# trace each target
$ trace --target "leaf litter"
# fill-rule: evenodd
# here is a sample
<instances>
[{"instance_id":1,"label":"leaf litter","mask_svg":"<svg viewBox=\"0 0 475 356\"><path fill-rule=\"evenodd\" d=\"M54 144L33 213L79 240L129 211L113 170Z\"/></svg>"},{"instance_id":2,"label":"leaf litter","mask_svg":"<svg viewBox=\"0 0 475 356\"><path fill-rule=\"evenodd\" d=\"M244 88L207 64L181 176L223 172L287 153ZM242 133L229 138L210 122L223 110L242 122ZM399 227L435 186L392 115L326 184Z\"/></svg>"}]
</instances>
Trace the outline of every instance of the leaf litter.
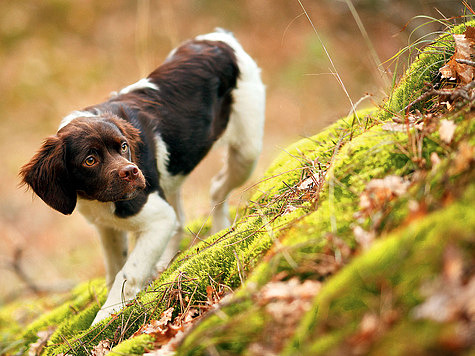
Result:
<instances>
[{"instance_id":1,"label":"leaf litter","mask_svg":"<svg viewBox=\"0 0 475 356\"><path fill-rule=\"evenodd\" d=\"M473 60L473 56L475 45L475 27L468 26L464 34L459 35L454 33L453 37L455 42L455 51L448 63L439 69L442 77L447 79L456 80L463 84L467 84L475 79L475 69Z\"/></svg>"},{"instance_id":2,"label":"leaf litter","mask_svg":"<svg viewBox=\"0 0 475 356\"><path fill-rule=\"evenodd\" d=\"M466 258L461 250L453 244L449 244L444 252L443 259L442 273L438 278L423 285L420 292L426 297L425 301L417 306L412 311L412 317L417 320L422 319L428 319L440 323L449 322L453 322L457 325L455 335L450 342L450 346L456 348L475 344L475 276L470 271L473 267L473 258Z\"/></svg>"},{"instance_id":3,"label":"leaf litter","mask_svg":"<svg viewBox=\"0 0 475 356\"><path fill-rule=\"evenodd\" d=\"M250 354L258 356L263 355L269 356L278 355L284 345L285 340L295 332L296 327L304 314L309 311L312 305L312 301L319 292L322 286L321 282L307 279L302 283L297 277L293 277L285 281L272 281L263 286L259 293L255 294L254 299L258 305L262 306L266 315L270 320L265 325L262 336L257 340L250 344L249 349Z\"/></svg>"}]
</instances>

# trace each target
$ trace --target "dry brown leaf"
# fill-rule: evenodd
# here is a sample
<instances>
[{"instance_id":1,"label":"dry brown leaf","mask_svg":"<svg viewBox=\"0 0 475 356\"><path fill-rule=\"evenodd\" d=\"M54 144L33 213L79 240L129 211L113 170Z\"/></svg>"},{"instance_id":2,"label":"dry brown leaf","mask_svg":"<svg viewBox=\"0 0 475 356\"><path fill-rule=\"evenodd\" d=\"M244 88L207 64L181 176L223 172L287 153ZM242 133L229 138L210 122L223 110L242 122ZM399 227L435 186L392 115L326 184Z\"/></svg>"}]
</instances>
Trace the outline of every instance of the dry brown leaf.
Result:
<instances>
[{"instance_id":1,"label":"dry brown leaf","mask_svg":"<svg viewBox=\"0 0 475 356\"><path fill-rule=\"evenodd\" d=\"M302 283L295 277L287 281L281 282L271 282L265 285L262 289L260 302L266 303L272 300L280 300L305 299L312 299L319 291L321 287L321 283L317 281L307 280Z\"/></svg>"},{"instance_id":2,"label":"dry brown leaf","mask_svg":"<svg viewBox=\"0 0 475 356\"><path fill-rule=\"evenodd\" d=\"M470 281L465 285L456 287L441 284L438 290L429 297L427 298L425 302L419 305L413 310L413 314L416 319L430 319L439 322L444 322L453 321L460 317L461 314L466 314L472 322L475 322L475 277L472 277Z\"/></svg>"},{"instance_id":3,"label":"dry brown leaf","mask_svg":"<svg viewBox=\"0 0 475 356\"><path fill-rule=\"evenodd\" d=\"M172 320L172 316L174 309L175 308L171 307L170 308L164 311L161 315L159 320L153 320L149 323L142 326L141 327L135 334L135 335L144 334L153 334L157 332L162 332L166 331L168 323Z\"/></svg>"},{"instance_id":4,"label":"dry brown leaf","mask_svg":"<svg viewBox=\"0 0 475 356\"><path fill-rule=\"evenodd\" d=\"M92 349L91 354L93 356L104 356L109 353L111 349L111 345L109 340L105 339L106 340L102 340Z\"/></svg>"},{"instance_id":5,"label":"dry brown leaf","mask_svg":"<svg viewBox=\"0 0 475 356\"><path fill-rule=\"evenodd\" d=\"M466 141L465 141L460 143L459 148L455 157L454 165L451 169L451 174L457 174L466 170L470 167L470 165L475 159L475 147Z\"/></svg>"},{"instance_id":6,"label":"dry brown leaf","mask_svg":"<svg viewBox=\"0 0 475 356\"><path fill-rule=\"evenodd\" d=\"M437 153L436 152L432 152L430 156L430 160L432 165L432 169L436 169L439 165L441 161L441 160Z\"/></svg>"},{"instance_id":7,"label":"dry brown leaf","mask_svg":"<svg viewBox=\"0 0 475 356\"><path fill-rule=\"evenodd\" d=\"M289 338L295 331L295 329L302 317L311 307L313 299L320 290L321 283L317 281L307 280L302 283L295 277L287 281L281 282L271 282L264 286L261 291L256 297L259 304L263 305L267 315L272 318L272 322L266 324L262 332L263 336L249 345L249 350L252 355L265 355L267 356L278 355L283 346L283 342Z\"/></svg>"},{"instance_id":8,"label":"dry brown leaf","mask_svg":"<svg viewBox=\"0 0 475 356\"><path fill-rule=\"evenodd\" d=\"M149 323L141 327L138 331L134 333L134 336L142 334L147 334L153 336L157 345L161 345L165 344L177 334L178 332L183 330L183 325L175 325L171 323L174 308L170 306L170 308L163 312L159 320L153 320Z\"/></svg>"},{"instance_id":9,"label":"dry brown leaf","mask_svg":"<svg viewBox=\"0 0 475 356\"><path fill-rule=\"evenodd\" d=\"M455 133L456 125L453 121L444 119L440 121L439 133L441 140L448 144L452 141L454 133Z\"/></svg>"},{"instance_id":10,"label":"dry brown leaf","mask_svg":"<svg viewBox=\"0 0 475 356\"><path fill-rule=\"evenodd\" d=\"M198 309L193 308L189 308L184 314L185 315L181 315L181 319L183 324L187 324L193 322L194 318L199 315L199 313Z\"/></svg>"},{"instance_id":11,"label":"dry brown leaf","mask_svg":"<svg viewBox=\"0 0 475 356\"><path fill-rule=\"evenodd\" d=\"M176 335L171 338L167 343L163 345L158 349L144 354L144 356L172 356L176 355L176 349L183 339L185 335L185 331L179 331Z\"/></svg>"},{"instance_id":12,"label":"dry brown leaf","mask_svg":"<svg viewBox=\"0 0 475 356\"><path fill-rule=\"evenodd\" d=\"M361 227L357 225L353 227L353 231L356 241L362 246L363 250L368 250L374 241L376 237L376 235L375 231L367 231L365 230Z\"/></svg>"},{"instance_id":13,"label":"dry brown leaf","mask_svg":"<svg viewBox=\"0 0 475 356\"><path fill-rule=\"evenodd\" d=\"M383 205L395 197L400 196L406 192L410 183L399 176L395 175L391 175L381 179L372 179L367 185L364 192L360 196L360 201L359 206L363 213L367 215L382 208Z\"/></svg>"},{"instance_id":14,"label":"dry brown leaf","mask_svg":"<svg viewBox=\"0 0 475 356\"><path fill-rule=\"evenodd\" d=\"M38 339L35 343L31 344L28 353L29 356L33 356L40 355L45 347L47 342L53 333L55 329L55 327L50 327L46 330L38 331L37 335Z\"/></svg>"},{"instance_id":15,"label":"dry brown leaf","mask_svg":"<svg viewBox=\"0 0 475 356\"><path fill-rule=\"evenodd\" d=\"M427 286L422 291L423 294L427 295L427 299L413 310L413 316L417 319L430 319L439 322L464 321L468 319L471 323L475 322L475 276L472 276L468 281L464 283L463 272L464 274L464 263L467 263L461 251L454 245L449 244L444 251L442 275L436 280Z\"/></svg>"},{"instance_id":16,"label":"dry brown leaf","mask_svg":"<svg viewBox=\"0 0 475 356\"><path fill-rule=\"evenodd\" d=\"M224 295L224 293L222 292L218 292L215 287L210 285L206 287L207 298L207 302L209 305L213 305L217 303L221 300Z\"/></svg>"},{"instance_id":17,"label":"dry brown leaf","mask_svg":"<svg viewBox=\"0 0 475 356\"><path fill-rule=\"evenodd\" d=\"M382 125L382 129L387 131L396 132L407 132L408 128L410 129L414 128L421 131L424 127L424 123L420 122L420 117L412 114L408 114L404 119L398 117L394 117L395 122L387 122Z\"/></svg>"},{"instance_id":18,"label":"dry brown leaf","mask_svg":"<svg viewBox=\"0 0 475 356\"><path fill-rule=\"evenodd\" d=\"M186 332L193 324L197 320L200 313L199 309L191 308L184 313L179 315L170 323L173 309L172 307L162 314L160 321L155 325L159 328L154 332L152 327L146 329L151 332L144 332L155 337L155 347L156 349L144 354L146 356L168 356L176 354L176 349L183 339L186 334ZM166 323L164 327L164 322Z\"/></svg>"},{"instance_id":19,"label":"dry brown leaf","mask_svg":"<svg viewBox=\"0 0 475 356\"><path fill-rule=\"evenodd\" d=\"M285 215L290 213L296 210L297 208L294 206L290 204L288 204L285 209L282 215Z\"/></svg>"},{"instance_id":20,"label":"dry brown leaf","mask_svg":"<svg viewBox=\"0 0 475 356\"><path fill-rule=\"evenodd\" d=\"M463 35L453 35L455 42L455 52L447 64L440 68L439 71L443 78L451 79L455 79L459 81L463 84L469 84L475 77L475 67L457 62L457 60L462 60L471 61L472 57L475 53L474 49L475 43L474 28L469 26Z\"/></svg>"},{"instance_id":21,"label":"dry brown leaf","mask_svg":"<svg viewBox=\"0 0 475 356\"><path fill-rule=\"evenodd\" d=\"M299 184L297 188L300 190L307 190L319 185L322 179L322 178L321 174L317 172L317 173L312 174L312 175L304 180Z\"/></svg>"}]
</instances>

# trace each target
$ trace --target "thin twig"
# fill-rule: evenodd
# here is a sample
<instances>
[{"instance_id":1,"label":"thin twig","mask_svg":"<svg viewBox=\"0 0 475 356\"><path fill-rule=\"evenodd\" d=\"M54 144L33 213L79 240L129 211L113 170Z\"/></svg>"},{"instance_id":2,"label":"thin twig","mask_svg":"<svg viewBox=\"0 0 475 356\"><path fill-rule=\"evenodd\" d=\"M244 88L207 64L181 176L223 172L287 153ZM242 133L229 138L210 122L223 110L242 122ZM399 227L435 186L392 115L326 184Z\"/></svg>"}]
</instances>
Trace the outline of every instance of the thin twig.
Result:
<instances>
[{"instance_id":1,"label":"thin twig","mask_svg":"<svg viewBox=\"0 0 475 356\"><path fill-rule=\"evenodd\" d=\"M455 59L456 62L460 64L463 64L473 66L475 67L475 61L468 60L464 59Z\"/></svg>"},{"instance_id":2,"label":"thin twig","mask_svg":"<svg viewBox=\"0 0 475 356\"><path fill-rule=\"evenodd\" d=\"M21 264L24 250L20 247L17 247L13 254L13 259L8 265L13 271L18 278L23 282L24 282L28 289L32 292L36 294L40 294L44 290L36 284L32 278L30 278L23 268Z\"/></svg>"}]
</instances>

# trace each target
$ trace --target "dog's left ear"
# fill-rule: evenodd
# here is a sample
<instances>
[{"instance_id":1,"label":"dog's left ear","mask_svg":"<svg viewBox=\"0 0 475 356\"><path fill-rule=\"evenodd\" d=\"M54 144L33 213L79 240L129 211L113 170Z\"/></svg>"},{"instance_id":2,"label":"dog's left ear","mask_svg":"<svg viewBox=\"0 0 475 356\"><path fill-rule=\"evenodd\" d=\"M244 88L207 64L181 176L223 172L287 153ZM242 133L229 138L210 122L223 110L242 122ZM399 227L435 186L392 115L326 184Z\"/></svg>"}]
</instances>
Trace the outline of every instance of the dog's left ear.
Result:
<instances>
[{"instance_id":1,"label":"dog's left ear","mask_svg":"<svg viewBox=\"0 0 475 356\"><path fill-rule=\"evenodd\" d=\"M57 136L52 136L47 138L43 145L31 161L22 167L19 174L22 178L22 182L32 188L35 193L48 205L58 211L66 215L71 214L76 206L77 198L77 194L75 188L70 180L65 161L65 148L62 139Z\"/></svg>"}]
</instances>

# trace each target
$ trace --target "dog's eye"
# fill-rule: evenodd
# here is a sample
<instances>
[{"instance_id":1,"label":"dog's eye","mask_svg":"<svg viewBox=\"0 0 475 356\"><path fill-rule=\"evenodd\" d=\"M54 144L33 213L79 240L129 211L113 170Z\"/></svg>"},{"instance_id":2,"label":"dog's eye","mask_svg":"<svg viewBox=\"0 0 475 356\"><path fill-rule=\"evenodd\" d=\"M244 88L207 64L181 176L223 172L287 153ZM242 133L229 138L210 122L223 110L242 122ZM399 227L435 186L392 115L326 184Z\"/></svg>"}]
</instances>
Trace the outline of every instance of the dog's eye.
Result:
<instances>
[{"instance_id":1,"label":"dog's eye","mask_svg":"<svg viewBox=\"0 0 475 356\"><path fill-rule=\"evenodd\" d=\"M123 152L127 152L128 148L128 144L125 142L123 142L121 146L121 151Z\"/></svg>"},{"instance_id":2,"label":"dog's eye","mask_svg":"<svg viewBox=\"0 0 475 356\"><path fill-rule=\"evenodd\" d=\"M84 164L89 167L94 165L97 161L96 160L93 156L89 156L84 160Z\"/></svg>"}]
</instances>

